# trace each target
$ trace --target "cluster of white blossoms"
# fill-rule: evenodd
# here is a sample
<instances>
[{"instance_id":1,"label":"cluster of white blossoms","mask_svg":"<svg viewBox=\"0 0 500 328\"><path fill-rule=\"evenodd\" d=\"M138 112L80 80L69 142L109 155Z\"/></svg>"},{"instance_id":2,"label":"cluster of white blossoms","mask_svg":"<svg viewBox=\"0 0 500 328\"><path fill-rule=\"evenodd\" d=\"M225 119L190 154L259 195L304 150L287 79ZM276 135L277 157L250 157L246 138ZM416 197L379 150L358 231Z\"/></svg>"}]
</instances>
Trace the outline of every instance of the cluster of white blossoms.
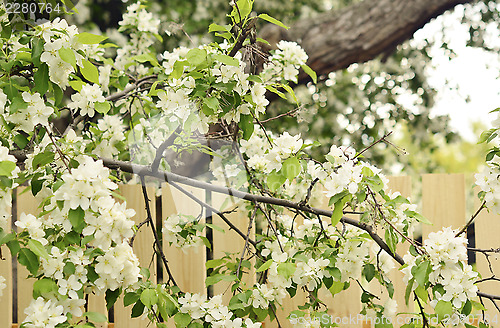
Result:
<instances>
[{"instance_id":1,"label":"cluster of white blossoms","mask_svg":"<svg viewBox=\"0 0 500 328\"><path fill-rule=\"evenodd\" d=\"M138 261L127 241L133 234L133 222L130 218L135 215L135 210L127 209L125 202L117 203L111 195L111 191L117 188L116 184L110 181L108 168L104 168L101 161L94 161L91 157L83 156L79 158L80 165L69 173L63 174L62 179L65 183L55 192L51 202L43 208L50 213L48 218L43 220L44 228L52 228L65 234L74 229L81 233L89 240L87 244L107 252L104 257L98 257L98 262L105 262L112 254L115 260L120 258L120 262L110 261L100 273L111 275L102 278L107 281L100 284L99 289L103 286L121 286L126 287L136 282L139 277Z\"/></svg>"},{"instance_id":2,"label":"cluster of white blossoms","mask_svg":"<svg viewBox=\"0 0 500 328\"><path fill-rule=\"evenodd\" d=\"M426 240L425 238L423 247L428 256L429 261L432 269L429 275L429 282L433 285L439 285L443 287L444 292L434 291L434 298L431 304L433 307L440 301L450 302L456 310L460 310L467 300L476 297L478 288L475 284L478 275L467 262L467 239L462 236L456 237L456 231L452 230L450 226L440 231L431 233ZM416 258L407 253L404 258L408 266L403 271L405 274L405 281L408 282L412 274L412 269L418 262L419 257L423 257L423 254Z\"/></svg>"},{"instance_id":3,"label":"cluster of white blossoms","mask_svg":"<svg viewBox=\"0 0 500 328\"><path fill-rule=\"evenodd\" d=\"M181 305L179 312L189 314L194 322L205 322L209 323L211 327L218 328L241 328L239 327L256 328L261 327L261 323L254 323L250 318L246 318L243 322L243 318L233 318L234 314L222 302L222 295L214 295L210 300L206 300L204 296L196 293L187 293L178 299L179 304Z\"/></svg>"},{"instance_id":4,"label":"cluster of white blossoms","mask_svg":"<svg viewBox=\"0 0 500 328\"><path fill-rule=\"evenodd\" d=\"M95 270L99 277L94 283L99 291L104 291L108 289L115 290L121 287L128 288L137 283L140 276L140 272L139 261L129 244L125 240L120 244L116 245L103 255L97 257L96 261L98 262L95 267Z\"/></svg>"},{"instance_id":5,"label":"cluster of white blossoms","mask_svg":"<svg viewBox=\"0 0 500 328\"><path fill-rule=\"evenodd\" d=\"M90 117L94 117L96 103L101 103L105 101L101 88L98 84L86 84L82 86L81 91L76 93L71 96L71 101L68 105L68 107L74 110L80 110L80 115L85 115Z\"/></svg>"},{"instance_id":6,"label":"cluster of white blossoms","mask_svg":"<svg viewBox=\"0 0 500 328\"><path fill-rule=\"evenodd\" d=\"M94 154L104 157L108 158L112 158L119 153L118 147L125 139L125 127L123 123L123 119L118 115L105 115L103 118L98 120L96 128L100 131L98 132L99 139L98 144L93 151Z\"/></svg>"},{"instance_id":7,"label":"cluster of white blossoms","mask_svg":"<svg viewBox=\"0 0 500 328\"><path fill-rule=\"evenodd\" d=\"M14 130L21 130L27 133L31 133L35 127L39 124L47 126L49 117L54 113L54 109L50 106L47 106L44 100L38 92L30 93L24 90L21 95L25 105L16 104L16 110L12 111L10 107L12 104L3 91L4 90L0 90L0 113L6 122L12 123L15 125Z\"/></svg>"},{"instance_id":8,"label":"cluster of white blossoms","mask_svg":"<svg viewBox=\"0 0 500 328\"><path fill-rule=\"evenodd\" d=\"M244 72L246 64L242 61L240 53L233 57L229 57L218 47L205 45L195 49L188 49L184 47L177 48L170 52L165 52L160 56L163 73L167 75L166 86L158 92L159 100L156 105L162 112L168 115L170 120L182 124L186 131L199 131L203 133L207 133L209 124L217 122L220 117L227 122L240 122L242 115L250 116L252 111L257 117L260 113L264 113L269 102L265 97L266 89L264 84L259 82L259 78L253 77ZM200 58L208 61L211 57L224 59L209 61L209 67L201 70L215 80L193 79L192 74L196 71L201 69L197 66L188 64L190 56L193 50L198 50Z\"/></svg>"},{"instance_id":9,"label":"cluster of white blossoms","mask_svg":"<svg viewBox=\"0 0 500 328\"><path fill-rule=\"evenodd\" d=\"M59 86L63 91L69 84L69 80L70 74L75 73L76 67L70 63L73 59L75 65L83 67L84 63L85 57L103 53L96 44L92 45L84 44L80 43L77 37L78 33L78 28L74 25L68 25L67 21L63 19L57 18L52 21L48 21L35 27L37 36L41 36L44 40L43 51L40 57L40 61L46 63L49 69L49 76L50 80Z\"/></svg>"},{"instance_id":10,"label":"cluster of white blossoms","mask_svg":"<svg viewBox=\"0 0 500 328\"><path fill-rule=\"evenodd\" d=\"M7 121L16 124L17 128L31 134L35 126L40 125L47 126L49 117L53 114L54 110L51 106L47 106L38 92L31 94L29 92L23 91L22 97L26 105L20 107L13 113L5 117Z\"/></svg>"},{"instance_id":11,"label":"cluster of white blossoms","mask_svg":"<svg viewBox=\"0 0 500 328\"><path fill-rule=\"evenodd\" d=\"M135 62L133 57L148 54L158 35L160 24L160 19L156 17L153 13L147 11L139 1L128 6L126 12L123 16L123 20L119 22L120 28L117 30L120 32L126 30L130 32L130 38L126 44L117 49L117 55L114 60L114 67L118 69L140 75L145 75L148 71L148 67L141 63ZM124 37L121 33L119 36Z\"/></svg>"},{"instance_id":12,"label":"cluster of white blossoms","mask_svg":"<svg viewBox=\"0 0 500 328\"><path fill-rule=\"evenodd\" d=\"M366 241L364 237L362 237L363 231L357 228L350 228L345 231L344 238L341 239L340 249L336 260L335 265L341 272L341 281L346 282L353 278L359 277L363 266L369 259L370 243Z\"/></svg>"},{"instance_id":13,"label":"cluster of white blossoms","mask_svg":"<svg viewBox=\"0 0 500 328\"><path fill-rule=\"evenodd\" d=\"M23 326L27 328L55 328L58 324L66 322L67 318L64 314L64 307L57 300L49 299L47 300L39 296L36 300L32 300L29 306L25 309L25 313L27 316L23 322Z\"/></svg>"},{"instance_id":14,"label":"cluster of white blossoms","mask_svg":"<svg viewBox=\"0 0 500 328\"><path fill-rule=\"evenodd\" d=\"M6 229L9 224L11 216L12 196L11 190L18 185L13 181L17 177L20 170L16 165L17 161L15 157L9 154L9 148L0 145L0 165L2 173L0 176L7 178L4 180L0 180L0 229Z\"/></svg>"},{"instance_id":15,"label":"cluster of white blossoms","mask_svg":"<svg viewBox=\"0 0 500 328\"><path fill-rule=\"evenodd\" d=\"M203 235L201 231L194 226L197 225L197 220L191 216L179 214L168 216L164 222L162 230L163 236L163 240L178 248L180 248L184 251L190 248L195 248L204 244L201 238Z\"/></svg>"},{"instance_id":16,"label":"cluster of white blossoms","mask_svg":"<svg viewBox=\"0 0 500 328\"><path fill-rule=\"evenodd\" d=\"M308 56L304 50L295 42L281 40L277 45L277 50L269 57L270 62L265 64L262 75L266 81L271 80L277 77L289 81L297 82L297 77L301 66L307 62Z\"/></svg>"},{"instance_id":17,"label":"cluster of white blossoms","mask_svg":"<svg viewBox=\"0 0 500 328\"><path fill-rule=\"evenodd\" d=\"M120 26L135 27L141 32L158 33L158 28L160 24L160 20L153 15L152 13L148 12L140 2L135 2L137 3L132 4L127 7L127 12L123 15L123 19L119 23Z\"/></svg>"},{"instance_id":18,"label":"cluster of white blossoms","mask_svg":"<svg viewBox=\"0 0 500 328\"><path fill-rule=\"evenodd\" d=\"M484 198L485 204L487 208L495 213L500 213L500 183L499 179L500 173L500 169L498 161L498 157L495 157L495 160L488 162L486 166L484 166L483 171L480 173L475 174L476 185L480 187L483 192L485 192Z\"/></svg>"}]
</instances>

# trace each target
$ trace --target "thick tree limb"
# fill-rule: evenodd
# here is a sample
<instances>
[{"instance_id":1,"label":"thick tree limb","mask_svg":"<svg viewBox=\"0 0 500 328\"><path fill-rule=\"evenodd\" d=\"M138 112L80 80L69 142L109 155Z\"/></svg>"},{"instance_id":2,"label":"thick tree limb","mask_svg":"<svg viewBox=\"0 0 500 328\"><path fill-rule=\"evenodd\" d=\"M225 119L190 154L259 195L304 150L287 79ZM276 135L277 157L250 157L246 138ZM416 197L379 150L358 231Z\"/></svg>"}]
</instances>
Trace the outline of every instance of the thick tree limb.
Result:
<instances>
[{"instance_id":1,"label":"thick tree limb","mask_svg":"<svg viewBox=\"0 0 500 328\"><path fill-rule=\"evenodd\" d=\"M346 68L353 63L362 63L375 58L380 55L392 52L396 46L407 40L411 39L414 33L432 19L438 16L460 4L472 2L472 0L366 0L337 11L323 13L312 19L304 19L297 22L287 30L275 25L267 25L259 32L259 37L268 40L272 45L281 40L296 41L303 47L309 56L308 65L320 75L326 75L330 72ZM310 78L302 72L299 78L299 83L306 83Z\"/></svg>"}]
</instances>

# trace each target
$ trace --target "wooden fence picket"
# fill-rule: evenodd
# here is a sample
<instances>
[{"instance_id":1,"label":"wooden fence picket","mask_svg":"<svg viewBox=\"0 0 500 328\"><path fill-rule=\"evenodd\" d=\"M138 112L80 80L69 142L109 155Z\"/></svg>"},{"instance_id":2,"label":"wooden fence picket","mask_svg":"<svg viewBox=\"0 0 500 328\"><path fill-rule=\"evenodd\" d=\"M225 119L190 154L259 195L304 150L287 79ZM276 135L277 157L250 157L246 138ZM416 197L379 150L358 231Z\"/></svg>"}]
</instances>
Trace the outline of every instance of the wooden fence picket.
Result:
<instances>
[{"instance_id":1,"label":"wooden fence picket","mask_svg":"<svg viewBox=\"0 0 500 328\"><path fill-rule=\"evenodd\" d=\"M13 315L13 285L12 264L12 260L11 256L10 251L6 245L1 247L0 272L0 276L4 277L6 286L3 291L1 298L2 302L2 306L0 306L0 327L11 327L12 323ZM3 227L8 234L11 230L11 221L10 218L7 222L7 226ZM5 210L11 211L10 207Z\"/></svg>"},{"instance_id":2,"label":"wooden fence picket","mask_svg":"<svg viewBox=\"0 0 500 328\"><path fill-rule=\"evenodd\" d=\"M483 249L500 248L500 242L499 238L500 234L500 215L492 213L487 210L482 210L479 215L475 218L475 234L480 238L476 238L476 248ZM500 270L500 262L498 253L489 253L489 258L487 259L484 254L476 253L477 270L481 273L483 279L493 276L493 273L499 274ZM486 315L493 327L499 327L500 321L500 314L497 309L491 301L485 299L484 304L487 310ZM490 280L478 284L480 290L493 295L500 295L500 286L498 281ZM480 207L479 199L476 196L474 206L474 211ZM479 188L475 188L475 195L479 192ZM476 314L475 317L480 318L480 314ZM490 272L490 265L493 272Z\"/></svg>"},{"instance_id":3,"label":"wooden fence picket","mask_svg":"<svg viewBox=\"0 0 500 328\"><path fill-rule=\"evenodd\" d=\"M395 263L396 267L390 274L390 278L393 283L394 287L394 297L398 305L397 311L398 313L409 312L413 312L413 303L409 302L408 307L405 302L404 294L405 296L406 285L403 281L404 274L399 270L399 264ZM412 184L411 177L407 176L391 176L389 179L389 189L393 192L398 192L404 197L412 199ZM403 244L399 244L397 247L397 252L402 256L408 252L409 246L408 241ZM394 322L398 322L398 317Z\"/></svg>"},{"instance_id":4,"label":"wooden fence picket","mask_svg":"<svg viewBox=\"0 0 500 328\"><path fill-rule=\"evenodd\" d=\"M134 240L133 249L139 260L141 267L148 268L150 272L150 278L153 283L157 283L157 277L156 262L153 249L154 237L150 226L147 224L141 227ZM126 199L127 208L135 210L136 214L133 219L137 226L147 218L144 198L141 185L121 185L119 189L120 194ZM123 302L123 294L117 301L114 306L114 328L145 328L151 326L148 320L140 317L136 318L130 318L132 306L124 307ZM155 188L147 186L146 190L150 201L149 204L153 221L155 222L156 215Z\"/></svg>"},{"instance_id":5,"label":"wooden fence picket","mask_svg":"<svg viewBox=\"0 0 500 328\"><path fill-rule=\"evenodd\" d=\"M17 320L20 325L27 316L24 312L25 308L29 306L33 297L32 295L34 280L33 278L27 278L29 274L28 270L22 265L18 263L17 266ZM16 190L17 194L17 218L19 218L23 212L27 214L37 215L40 211L38 202L36 200L29 190L25 187L20 187Z\"/></svg>"},{"instance_id":6,"label":"wooden fence picket","mask_svg":"<svg viewBox=\"0 0 500 328\"><path fill-rule=\"evenodd\" d=\"M426 174L422 176L422 215L434 224L430 225L422 225L422 237L425 240L430 232L435 232L440 230L444 227L450 226L454 229L458 229L462 228L466 221L465 182L464 174Z\"/></svg>"},{"instance_id":7,"label":"wooden fence picket","mask_svg":"<svg viewBox=\"0 0 500 328\"><path fill-rule=\"evenodd\" d=\"M216 226L224 229L224 233L215 229L212 231L213 241L213 258L218 259L225 256L225 252L234 253L233 258L239 259L245 246L245 240L233 230L229 228L227 224L217 215L213 213L212 218L212 223ZM237 208L246 202L228 195L216 193L211 193L211 205L218 210L223 211L231 210ZM223 215L237 228L245 234L247 234L249 225L249 217L241 211L237 210L234 212ZM232 282L222 281L214 285L213 291L215 295L222 294L223 302L227 305L232 296L231 288ZM243 276L243 282L251 286L255 281L253 271L245 268L240 269L246 272ZM254 221L250 230L249 239L255 240L255 223ZM249 252L245 250L245 259L249 257ZM255 261L252 258L251 263L253 269ZM254 248L249 243L249 249Z\"/></svg>"}]
</instances>

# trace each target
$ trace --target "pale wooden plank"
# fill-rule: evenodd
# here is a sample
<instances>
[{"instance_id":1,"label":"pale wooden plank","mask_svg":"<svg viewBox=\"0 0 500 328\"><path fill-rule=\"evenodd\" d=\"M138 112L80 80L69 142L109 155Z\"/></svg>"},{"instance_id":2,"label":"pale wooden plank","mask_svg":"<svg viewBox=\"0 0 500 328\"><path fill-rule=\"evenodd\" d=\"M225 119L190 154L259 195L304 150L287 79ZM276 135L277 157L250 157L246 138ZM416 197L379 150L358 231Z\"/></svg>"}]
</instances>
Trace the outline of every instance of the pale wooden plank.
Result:
<instances>
[{"instance_id":1,"label":"pale wooden plank","mask_svg":"<svg viewBox=\"0 0 500 328\"><path fill-rule=\"evenodd\" d=\"M89 294L88 299L88 303L87 307L89 312L98 312L106 315L107 317L108 312L106 308L105 297L104 293L100 294L102 295ZM97 328L104 328L109 327L107 323L94 323Z\"/></svg>"},{"instance_id":2,"label":"pale wooden plank","mask_svg":"<svg viewBox=\"0 0 500 328\"><path fill-rule=\"evenodd\" d=\"M205 265L206 259L206 249L204 246L194 249L182 250L169 245L164 241L163 247L170 269L178 286L183 292L198 293L206 295L205 279L206 275ZM201 213L201 206L193 200L175 188L163 183L162 188L162 223L168 217L174 214L179 214L192 215L196 217ZM181 187L189 192L198 199L205 201L206 199L204 190L182 185ZM168 323L169 328L176 327L172 318ZM169 278L163 268L163 280L165 281ZM205 222L205 211L203 211L201 222Z\"/></svg>"},{"instance_id":3,"label":"pale wooden plank","mask_svg":"<svg viewBox=\"0 0 500 328\"><path fill-rule=\"evenodd\" d=\"M465 201L465 179L463 174L426 174L422 176L422 213L424 217L431 221L434 225L422 225L422 234L424 241L430 232L435 232L440 230L444 227L450 226L454 229L460 229L465 223L466 208Z\"/></svg>"},{"instance_id":4,"label":"pale wooden plank","mask_svg":"<svg viewBox=\"0 0 500 328\"><path fill-rule=\"evenodd\" d=\"M240 259L246 241L238 234L234 230L230 230L226 223L217 215L213 213L212 218L212 223L217 226L224 229L224 233L213 229L213 258L217 259L225 256L225 252L234 253L233 258ZM212 193L211 198L212 206L219 210L224 211L236 208L245 203L241 200L224 194ZM241 231L246 235L248 231L249 223L250 218L240 210L235 211L235 212L223 215ZM224 304L229 304L232 294L230 289L231 283L227 282L218 282L214 287L214 295L222 294ZM241 269L248 273L243 275L243 282L250 286L254 285L255 279L253 266L255 262L253 258L251 261L252 269L249 273L245 267ZM255 240L255 219L250 232L249 238ZM244 259L249 258L249 253L247 249ZM254 246L248 244L252 251Z\"/></svg>"},{"instance_id":5,"label":"pale wooden plank","mask_svg":"<svg viewBox=\"0 0 500 328\"><path fill-rule=\"evenodd\" d=\"M135 238L133 246L134 252L138 257L141 267L149 268L151 275L151 281L156 283L157 279L156 266L156 262L153 258L154 252L153 246L154 238L150 225L143 225L137 234ZM127 208L135 209L136 215L132 218L137 225L147 219L147 214L141 185L121 185L119 189L120 194L127 200ZM131 318L132 305L125 308L123 304L123 296L121 296L114 305L114 327L119 328L144 328L148 327L149 321L141 318ZM153 220L155 222L156 215L155 188L151 187L147 187L147 191L150 201L149 203Z\"/></svg>"},{"instance_id":6,"label":"pale wooden plank","mask_svg":"<svg viewBox=\"0 0 500 328\"><path fill-rule=\"evenodd\" d=\"M25 308L29 305L32 299L32 295L34 279L28 279L29 272L26 268L18 263L17 266L17 293L18 311L17 309L18 317L18 323L22 323L26 316L24 312ZM19 218L22 213L36 215L41 212L38 207L38 203L32 195L30 190L26 190L26 187L20 187L16 189L17 195L17 214Z\"/></svg>"},{"instance_id":7,"label":"pale wooden plank","mask_svg":"<svg viewBox=\"0 0 500 328\"><path fill-rule=\"evenodd\" d=\"M422 215L432 223L432 225L422 224L422 236L423 244L430 233L439 231L446 227L451 227L454 229L458 229L462 228L466 221L465 182L465 178L464 174L426 174L422 176ZM426 311L432 311L429 305L425 305Z\"/></svg>"},{"instance_id":8,"label":"pale wooden plank","mask_svg":"<svg viewBox=\"0 0 500 328\"><path fill-rule=\"evenodd\" d=\"M10 251L7 246L1 246L1 253L3 258L0 262L0 276L4 277L6 286L3 290L3 294L0 298L2 305L0 308L0 327L9 327L12 325L13 299L13 283L12 260L11 256ZM11 220L8 220L8 223L6 227L2 227L6 233L11 232ZM11 210L10 206L7 210Z\"/></svg>"},{"instance_id":9,"label":"pale wooden plank","mask_svg":"<svg viewBox=\"0 0 500 328\"><path fill-rule=\"evenodd\" d=\"M205 281L205 272L206 250L204 246L184 251L164 243L163 247L173 275L178 285L183 292L206 294ZM174 214L181 214L190 215L197 217L201 211L201 207L193 200L178 190L166 184L162 185L162 217L164 219ZM205 191L187 186L182 187L200 200L205 201ZM203 217L200 222L204 222L204 214Z\"/></svg>"},{"instance_id":10,"label":"pale wooden plank","mask_svg":"<svg viewBox=\"0 0 500 328\"><path fill-rule=\"evenodd\" d=\"M408 306L406 306L404 297L406 289L406 285L403 281L404 274L399 270L399 263L395 262L396 267L392 271L389 276L394 286L394 297L398 305L398 312L411 312L413 309L413 303L409 302ZM411 177L407 176L389 176L389 181L388 188L394 192L399 192L402 196L407 198L411 198L412 186ZM407 253L410 245L406 242L403 244L399 244L397 247L397 253L402 256Z\"/></svg>"},{"instance_id":11,"label":"pale wooden plank","mask_svg":"<svg viewBox=\"0 0 500 328\"><path fill-rule=\"evenodd\" d=\"M482 210L475 220L475 236L476 248L483 249L500 248L500 241L498 237L500 234L500 226L498 223L500 219L500 215L495 214L486 210ZM480 253L476 253L477 270L481 273L483 279L490 277L494 274L498 275L500 272L500 262L498 254L492 254L489 258L491 265L492 273L490 270L488 262L485 256ZM496 281L486 281L479 284L478 285L479 290L493 295L500 295L500 284ZM491 320L496 317L496 321L492 322L493 326L497 327L498 321L499 313L491 301L485 299L484 304L487 310L486 313ZM478 198L475 196L474 203L474 212L478 209L481 204ZM477 186L473 195L476 195L480 190Z\"/></svg>"}]
</instances>

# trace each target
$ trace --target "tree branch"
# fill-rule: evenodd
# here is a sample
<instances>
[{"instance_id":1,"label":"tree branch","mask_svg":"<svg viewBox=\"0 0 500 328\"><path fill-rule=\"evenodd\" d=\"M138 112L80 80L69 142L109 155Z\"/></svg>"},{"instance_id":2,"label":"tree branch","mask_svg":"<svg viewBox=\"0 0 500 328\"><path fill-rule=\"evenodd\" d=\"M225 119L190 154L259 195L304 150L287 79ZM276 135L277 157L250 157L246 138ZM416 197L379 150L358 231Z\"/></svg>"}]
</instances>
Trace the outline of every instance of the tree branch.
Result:
<instances>
[{"instance_id":1,"label":"tree branch","mask_svg":"<svg viewBox=\"0 0 500 328\"><path fill-rule=\"evenodd\" d=\"M414 33L432 19L438 16L460 4L473 2L471 0L365 0L336 11L325 12L313 18L308 18L295 22L288 31L278 26L269 24L260 30L259 37L269 41L272 47L281 40L296 41L301 45L309 56L308 65L320 76L325 76L331 72L346 68L352 64L365 62L375 58L380 55L390 53L400 44L412 38ZM299 77L299 85L310 81L310 77L302 71ZM261 44L264 49L269 46Z\"/></svg>"}]
</instances>

